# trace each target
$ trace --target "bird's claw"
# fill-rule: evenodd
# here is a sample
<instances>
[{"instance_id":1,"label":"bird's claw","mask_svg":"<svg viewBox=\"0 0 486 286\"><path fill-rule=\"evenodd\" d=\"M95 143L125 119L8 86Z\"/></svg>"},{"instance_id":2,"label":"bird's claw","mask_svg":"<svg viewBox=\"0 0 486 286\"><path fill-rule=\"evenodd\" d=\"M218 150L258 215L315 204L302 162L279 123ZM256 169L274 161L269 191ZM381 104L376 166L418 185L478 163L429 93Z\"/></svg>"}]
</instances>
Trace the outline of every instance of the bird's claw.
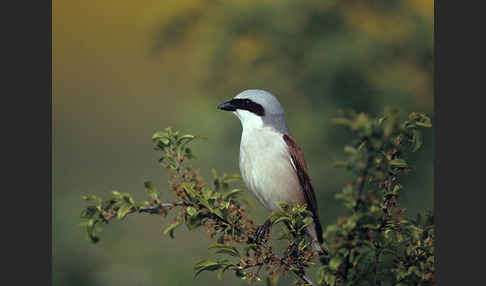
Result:
<instances>
[{"instance_id":1,"label":"bird's claw","mask_svg":"<svg viewBox=\"0 0 486 286\"><path fill-rule=\"evenodd\" d=\"M266 237L270 230L271 223L268 219L266 222L258 226L256 230L251 237L251 241L257 244L261 243Z\"/></svg>"}]
</instances>

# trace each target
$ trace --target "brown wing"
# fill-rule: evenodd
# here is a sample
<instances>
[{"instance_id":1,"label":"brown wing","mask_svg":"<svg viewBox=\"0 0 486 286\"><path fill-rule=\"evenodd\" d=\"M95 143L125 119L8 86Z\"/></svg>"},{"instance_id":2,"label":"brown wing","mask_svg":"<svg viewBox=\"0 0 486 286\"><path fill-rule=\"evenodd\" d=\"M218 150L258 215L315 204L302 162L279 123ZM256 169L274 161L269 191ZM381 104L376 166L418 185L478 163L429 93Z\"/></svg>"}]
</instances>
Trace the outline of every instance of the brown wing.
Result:
<instances>
[{"instance_id":1,"label":"brown wing","mask_svg":"<svg viewBox=\"0 0 486 286\"><path fill-rule=\"evenodd\" d=\"M287 145L297 173L300 184L304 193L305 198L308 209L312 212L314 220L316 226L316 230L319 243L323 243L322 232L322 228L319 219L318 214L317 203L314 191L309 174L308 173L307 166L302 151L294 139L290 134L284 134L283 138Z\"/></svg>"}]
</instances>

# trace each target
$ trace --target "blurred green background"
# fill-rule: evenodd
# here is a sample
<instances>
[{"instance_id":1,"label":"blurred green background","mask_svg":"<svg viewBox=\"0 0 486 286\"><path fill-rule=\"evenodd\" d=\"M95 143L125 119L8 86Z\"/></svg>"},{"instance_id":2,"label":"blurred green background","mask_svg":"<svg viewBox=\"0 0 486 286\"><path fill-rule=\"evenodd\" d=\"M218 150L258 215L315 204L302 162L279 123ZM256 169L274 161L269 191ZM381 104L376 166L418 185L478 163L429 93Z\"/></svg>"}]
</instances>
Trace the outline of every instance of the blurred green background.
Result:
<instances>
[{"instance_id":1,"label":"blurred green background","mask_svg":"<svg viewBox=\"0 0 486 286\"><path fill-rule=\"evenodd\" d=\"M385 106L398 107L404 116L413 111L425 112L433 117L433 0L385 1L309 1L205 1L199 0L137 1L53 0L53 147L52 239L54 285L247 285L228 272L220 282L213 273L204 273L194 281L192 266L198 259L209 256L209 240L203 231L189 232L183 227L176 232L174 241L161 233L171 220L145 215L132 216L120 223L109 224L101 235L102 241L95 246L89 243L82 228L78 227L80 211L85 205L81 194L106 195L111 189L131 193L139 200L144 199L143 180L152 180L161 191L167 186L167 172L157 164L158 154L152 149L151 134L170 125L184 132L207 136L208 140L196 143L193 148L199 160L193 162L205 178L210 178L211 167L229 173L238 172L238 157L241 126L235 116L216 110L218 104L249 88L265 89L277 96L286 111L288 127L303 149L317 193L320 216L324 227L343 214L342 204L333 198L350 177L344 170L333 168L333 161L343 157L343 146L351 136L345 129L329 123L339 109L351 108L379 116ZM410 216L433 206L433 184L434 138L432 129L425 132L425 149L409 158L416 169L405 181L405 190L401 198ZM266 212L259 207L253 211L261 222Z\"/></svg>"}]
</instances>

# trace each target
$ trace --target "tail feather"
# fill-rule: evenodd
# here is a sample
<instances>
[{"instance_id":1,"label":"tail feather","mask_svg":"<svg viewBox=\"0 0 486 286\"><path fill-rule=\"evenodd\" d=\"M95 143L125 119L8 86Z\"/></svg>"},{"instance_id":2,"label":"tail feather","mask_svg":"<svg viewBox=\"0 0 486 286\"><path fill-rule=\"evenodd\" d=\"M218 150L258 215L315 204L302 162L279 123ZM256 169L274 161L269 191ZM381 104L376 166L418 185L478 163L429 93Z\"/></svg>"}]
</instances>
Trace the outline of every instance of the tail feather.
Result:
<instances>
[{"instance_id":1,"label":"tail feather","mask_svg":"<svg viewBox=\"0 0 486 286\"><path fill-rule=\"evenodd\" d=\"M319 222L317 220L317 224L314 220L314 222L307 226L307 232L311 240L311 245L314 251L315 251L320 255L318 256L326 255L326 257L328 253L327 250L322 248L321 245L324 244L323 238L322 235L322 228Z\"/></svg>"}]
</instances>

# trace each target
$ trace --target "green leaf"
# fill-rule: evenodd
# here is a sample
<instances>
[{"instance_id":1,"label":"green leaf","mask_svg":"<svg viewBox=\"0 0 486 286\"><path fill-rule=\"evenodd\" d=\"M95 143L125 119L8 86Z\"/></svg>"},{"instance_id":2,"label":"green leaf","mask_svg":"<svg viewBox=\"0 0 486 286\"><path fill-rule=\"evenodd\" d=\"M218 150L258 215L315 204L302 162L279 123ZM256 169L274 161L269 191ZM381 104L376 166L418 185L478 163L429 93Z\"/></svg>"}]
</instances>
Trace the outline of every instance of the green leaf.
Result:
<instances>
[{"instance_id":1,"label":"green leaf","mask_svg":"<svg viewBox=\"0 0 486 286\"><path fill-rule=\"evenodd\" d=\"M422 140L421 133L417 130L413 130L412 133L412 137L411 141L412 145L412 152L417 152L415 151L419 150L423 143Z\"/></svg>"},{"instance_id":2,"label":"green leaf","mask_svg":"<svg viewBox=\"0 0 486 286\"><path fill-rule=\"evenodd\" d=\"M208 249L213 249L215 248L219 250L215 253L222 253L232 255L230 256L240 257L239 251L234 247L229 245L217 243L216 243L209 246Z\"/></svg>"},{"instance_id":3,"label":"green leaf","mask_svg":"<svg viewBox=\"0 0 486 286\"><path fill-rule=\"evenodd\" d=\"M416 122L416 125L428 128L433 126L432 125L430 122L429 122Z\"/></svg>"},{"instance_id":4,"label":"green leaf","mask_svg":"<svg viewBox=\"0 0 486 286\"><path fill-rule=\"evenodd\" d=\"M194 269L196 270L195 277L196 277L203 271L214 271L219 269L224 266L221 262L207 260L203 260L195 265Z\"/></svg>"},{"instance_id":5,"label":"green leaf","mask_svg":"<svg viewBox=\"0 0 486 286\"><path fill-rule=\"evenodd\" d=\"M164 235L170 234L168 235L172 238L174 238L174 230L182 224L182 221L177 221L173 223L163 231Z\"/></svg>"},{"instance_id":6,"label":"green leaf","mask_svg":"<svg viewBox=\"0 0 486 286\"><path fill-rule=\"evenodd\" d=\"M428 128L431 127L432 127L431 120L427 115L423 113L413 112L409 115L409 120L414 121L415 125Z\"/></svg>"},{"instance_id":7,"label":"green leaf","mask_svg":"<svg viewBox=\"0 0 486 286\"><path fill-rule=\"evenodd\" d=\"M350 165L349 164L347 161L339 160L334 162L334 167L339 168L346 168Z\"/></svg>"},{"instance_id":8,"label":"green leaf","mask_svg":"<svg viewBox=\"0 0 486 286\"><path fill-rule=\"evenodd\" d=\"M129 193L123 193L122 196L123 201L128 204L133 205L131 206L135 205L135 202Z\"/></svg>"},{"instance_id":9,"label":"green leaf","mask_svg":"<svg viewBox=\"0 0 486 286\"><path fill-rule=\"evenodd\" d=\"M290 218L286 216L282 216L275 219L272 219L272 224L276 224L283 221L289 221L290 223Z\"/></svg>"},{"instance_id":10,"label":"green leaf","mask_svg":"<svg viewBox=\"0 0 486 286\"><path fill-rule=\"evenodd\" d=\"M390 161L389 160L389 164L392 166L399 167L406 167L407 165L406 161L402 159L394 159Z\"/></svg>"},{"instance_id":11,"label":"green leaf","mask_svg":"<svg viewBox=\"0 0 486 286\"><path fill-rule=\"evenodd\" d=\"M181 145L182 146L183 146L188 143L195 139L196 138L197 138L196 136L188 134L181 136L177 141L177 143ZM187 142L184 142L185 141Z\"/></svg>"},{"instance_id":12,"label":"green leaf","mask_svg":"<svg viewBox=\"0 0 486 286\"><path fill-rule=\"evenodd\" d=\"M303 230L310 224L313 222L313 218L311 217L307 217L303 219L303 225L299 228L299 232Z\"/></svg>"},{"instance_id":13,"label":"green leaf","mask_svg":"<svg viewBox=\"0 0 486 286\"><path fill-rule=\"evenodd\" d=\"M186 210L187 214L190 216L194 216L198 214L198 212L195 208L191 207L188 207Z\"/></svg>"},{"instance_id":14,"label":"green leaf","mask_svg":"<svg viewBox=\"0 0 486 286\"><path fill-rule=\"evenodd\" d=\"M148 193L151 199L155 200L159 199L159 195L158 191L154 185L151 181L145 181L144 184L146 192Z\"/></svg>"},{"instance_id":15,"label":"green leaf","mask_svg":"<svg viewBox=\"0 0 486 286\"><path fill-rule=\"evenodd\" d=\"M226 199L234 197L243 192L245 191L241 189L234 189L228 192L225 192L222 197L224 198L222 199Z\"/></svg>"},{"instance_id":16,"label":"green leaf","mask_svg":"<svg viewBox=\"0 0 486 286\"><path fill-rule=\"evenodd\" d=\"M80 217L86 219L87 219L91 218L96 217L99 215L99 210L97 209L98 208L93 206L89 206L82 210L81 215Z\"/></svg>"},{"instance_id":17,"label":"green leaf","mask_svg":"<svg viewBox=\"0 0 486 286\"><path fill-rule=\"evenodd\" d=\"M121 197L121 193L117 191L112 191L111 194L115 197L120 198Z\"/></svg>"},{"instance_id":18,"label":"green leaf","mask_svg":"<svg viewBox=\"0 0 486 286\"><path fill-rule=\"evenodd\" d=\"M213 209L213 213L219 217L220 218L225 219L225 216L224 218L223 214L220 209Z\"/></svg>"},{"instance_id":19,"label":"green leaf","mask_svg":"<svg viewBox=\"0 0 486 286\"><path fill-rule=\"evenodd\" d=\"M102 202L102 199L98 197L95 195L84 195L83 194L82 199L89 201L93 201L99 204Z\"/></svg>"},{"instance_id":20,"label":"green leaf","mask_svg":"<svg viewBox=\"0 0 486 286\"><path fill-rule=\"evenodd\" d=\"M189 230L193 230L197 228L202 225L202 218L198 215L194 215L196 216L190 216L188 217L186 222L186 226Z\"/></svg>"},{"instance_id":21,"label":"green leaf","mask_svg":"<svg viewBox=\"0 0 486 286\"><path fill-rule=\"evenodd\" d=\"M393 189L392 193L394 194L398 194L399 190L402 188L400 184L396 184Z\"/></svg>"},{"instance_id":22,"label":"green leaf","mask_svg":"<svg viewBox=\"0 0 486 286\"><path fill-rule=\"evenodd\" d=\"M337 256L332 258L329 263L329 266L332 271L337 271L338 267L342 264L343 260L341 257Z\"/></svg>"},{"instance_id":23,"label":"green leaf","mask_svg":"<svg viewBox=\"0 0 486 286\"><path fill-rule=\"evenodd\" d=\"M185 191L191 200L197 197L197 195L195 191L193 189L194 185L192 184L187 183L183 183L182 185Z\"/></svg>"},{"instance_id":24,"label":"green leaf","mask_svg":"<svg viewBox=\"0 0 486 286\"><path fill-rule=\"evenodd\" d=\"M139 201L141 202L136 202L134 205L137 209L143 207L147 207L151 204L147 201Z\"/></svg>"},{"instance_id":25,"label":"green leaf","mask_svg":"<svg viewBox=\"0 0 486 286\"><path fill-rule=\"evenodd\" d=\"M331 123L338 125L348 126L352 126L352 124L351 120L350 120L346 118L333 118L332 120L331 118Z\"/></svg>"},{"instance_id":26,"label":"green leaf","mask_svg":"<svg viewBox=\"0 0 486 286\"><path fill-rule=\"evenodd\" d=\"M221 249L215 252L218 254L228 254L232 256L239 257L238 253L235 253L234 251L227 249Z\"/></svg>"},{"instance_id":27,"label":"green leaf","mask_svg":"<svg viewBox=\"0 0 486 286\"><path fill-rule=\"evenodd\" d=\"M359 151L357 149L351 146L347 145L344 148L344 152L354 154L355 154Z\"/></svg>"},{"instance_id":28,"label":"green leaf","mask_svg":"<svg viewBox=\"0 0 486 286\"><path fill-rule=\"evenodd\" d=\"M385 117L386 119L384 123L384 133L385 137L389 137L392 133L394 130L395 125L398 118L398 111L393 109L387 108L385 110Z\"/></svg>"},{"instance_id":29,"label":"green leaf","mask_svg":"<svg viewBox=\"0 0 486 286\"><path fill-rule=\"evenodd\" d=\"M118 209L117 214L117 218L119 219L123 219L128 213L132 208L133 206L130 204L124 204Z\"/></svg>"},{"instance_id":30,"label":"green leaf","mask_svg":"<svg viewBox=\"0 0 486 286\"><path fill-rule=\"evenodd\" d=\"M242 176L241 178L240 174L235 173L233 174L224 176L224 182L229 183L236 181L240 181L242 180Z\"/></svg>"},{"instance_id":31,"label":"green leaf","mask_svg":"<svg viewBox=\"0 0 486 286\"><path fill-rule=\"evenodd\" d=\"M164 138L168 135L167 134L166 132L158 131L156 132L152 135L152 140L156 140L159 139Z\"/></svg>"}]
</instances>

